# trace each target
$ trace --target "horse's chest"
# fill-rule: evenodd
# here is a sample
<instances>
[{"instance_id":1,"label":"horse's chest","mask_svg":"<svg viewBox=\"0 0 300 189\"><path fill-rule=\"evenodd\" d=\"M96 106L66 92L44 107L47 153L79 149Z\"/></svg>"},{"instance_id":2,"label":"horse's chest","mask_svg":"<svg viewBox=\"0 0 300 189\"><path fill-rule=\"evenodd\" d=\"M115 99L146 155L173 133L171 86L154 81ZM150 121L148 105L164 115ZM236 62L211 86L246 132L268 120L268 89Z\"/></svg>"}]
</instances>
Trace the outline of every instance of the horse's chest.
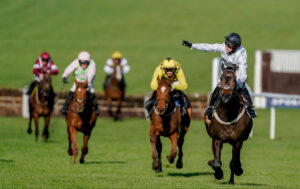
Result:
<instances>
[{"instance_id":1,"label":"horse's chest","mask_svg":"<svg viewBox=\"0 0 300 189\"><path fill-rule=\"evenodd\" d=\"M35 110L36 110L37 113L41 115L48 115L50 112L49 108L46 106L37 105Z\"/></svg>"},{"instance_id":2,"label":"horse's chest","mask_svg":"<svg viewBox=\"0 0 300 189\"><path fill-rule=\"evenodd\" d=\"M162 135L165 136L169 136L171 133L178 132L179 127L179 123L181 122L177 122L175 119L174 121L168 122L163 122L156 127L156 131Z\"/></svg>"}]
</instances>

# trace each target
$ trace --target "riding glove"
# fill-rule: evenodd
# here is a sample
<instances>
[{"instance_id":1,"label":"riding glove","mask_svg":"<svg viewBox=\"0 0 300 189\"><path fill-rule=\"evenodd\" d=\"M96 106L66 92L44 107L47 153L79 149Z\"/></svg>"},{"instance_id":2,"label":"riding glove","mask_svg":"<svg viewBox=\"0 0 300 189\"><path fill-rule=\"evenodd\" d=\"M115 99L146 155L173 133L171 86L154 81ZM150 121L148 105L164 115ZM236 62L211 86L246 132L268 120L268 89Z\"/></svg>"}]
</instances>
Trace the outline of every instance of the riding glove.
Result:
<instances>
[{"instance_id":1,"label":"riding glove","mask_svg":"<svg viewBox=\"0 0 300 189\"><path fill-rule=\"evenodd\" d=\"M182 45L185 46L189 47L190 49L192 47L192 43L189 42L185 40L183 40Z\"/></svg>"},{"instance_id":2,"label":"riding glove","mask_svg":"<svg viewBox=\"0 0 300 189\"><path fill-rule=\"evenodd\" d=\"M67 78L65 76L63 79L63 83L66 83L64 84L68 83Z\"/></svg>"}]
</instances>

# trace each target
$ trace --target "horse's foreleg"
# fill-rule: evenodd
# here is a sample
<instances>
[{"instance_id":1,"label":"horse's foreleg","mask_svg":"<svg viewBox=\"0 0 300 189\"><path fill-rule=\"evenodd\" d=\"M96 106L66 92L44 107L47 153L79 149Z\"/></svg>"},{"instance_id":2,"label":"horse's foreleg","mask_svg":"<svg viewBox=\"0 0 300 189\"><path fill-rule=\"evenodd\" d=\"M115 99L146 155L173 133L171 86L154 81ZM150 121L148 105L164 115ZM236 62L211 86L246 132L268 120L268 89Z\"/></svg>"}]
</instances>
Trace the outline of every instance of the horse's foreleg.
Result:
<instances>
[{"instance_id":1,"label":"horse's foreleg","mask_svg":"<svg viewBox=\"0 0 300 189\"><path fill-rule=\"evenodd\" d=\"M179 169L183 167L183 160L182 162L183 153L182 146L183 148L184 139L185 135L188 130L189 127L187 126L183 126L182 125L181 130L178 141L178 147L179 151L178 158L176 165L177 168Z\"/></svg>"},{"instance_id":2,"label":"horse's foreleg","mask_svg":"<svg viewBox=\"0 0 300 189\"><path fill-rule=\"evenodd\" d=\"M67 125L68 139L68 153L70 156L73 155L73 151L71 145L71 136L69 127Z\"/></svg>"},{"instance_id":3,"label":"horse's foreleg","mask_svg":"<svg viewBox=\"0 0 300 189\"><path fill-rule=\"evenodd\" d=\"M80 163L84 163L84 157L88 152L88 146L87 146L89 138L90 138L90 134L84 134L83 142L82 151L81 149L81 154Z\"/></svg>"},{"instance_id":4,"label":"horse's foreleg","mask_svg":"<svg viewBox=\"0 0 300 189\"><path fill-rule=\"evenodd\" d=\"M48 116L45 116L45 125L42 136L43 136L44 139L48 139L49 137L49 129L48 131L50 120L50 115L46 115Z\"/></svg>"},{"instance_id":5,"label":"horse's foreleg","mask_svg":"<svg viewBox=\"0 0 300 189\"><path fill-rule=\"evenodd\" d=\"M112 99L109 97L107 98L108 112L110 117L113 117L113 114L111 108L111 103Z\"/></svg>"},{"instance_id":6,"label":"horse's foreleg","mask_svg":"<svg viewBox=\"0 0 300 189\"><path fill-rule=\"evenodd\" d=\"M39 122L39 118L37 114L34 114L33 117L34 117L35 127L35 137L36 143L38 141L39 129L39 125L38 127Z\"/></svg>"},{"instance_id":7,"label":"horse's foreleg","mask_svg":"<svg viewBox=\"0 0 300 189\"><path fill-rule=\"evenodd\" d=\"M114 118L116 120L120 119L119 118L119 116L121 112L122 99L120 98L119 97L117 107L117 111Z\"/></svg>"},{"instance_id":8,"label":"horse's foreleg","mask_svg":"<svg viewBox=\"0 0 300 189\"><path fill-rule=\"evenodd\" d=\"M32 120L33 116L32 118L32 113L30 112L29 122L28 127L27 133L30 134L32 133L31 124Z\"/></svg>"},{"instance_id":9,"label":"horse's foreleg","mask_svg":"<svg viewBox=\"0 0 300 189\"><path fill-rule=\"evenodd\" d=\"M74 161L73 161L75 165L77 162L77 157L78 153L77 142L77 138L76 136L77 132L75 128L71 126L69 126L69 128L70 136L73 148L73 155Z\"/></svg>"},{"instance_id":10,"label":"horse's foreleg","mask_svg":"<svg viewBox=\"0 0 300 189\"><path fill-rule=\"evenodd\" d=\"M152 160L153 158L152 169L156 172L161 172L162 170L161 163L160 159L157 158L157 146L160 146L156 143L160 142L159 136L155 135L154 130L154 128L151 124L150 129L150 141L152 148ZM161 152L161 147L160 150Z\"/></svg>"},{"instance_id":11,"label":"horse's foreleg","mask_svg":"<svg viewBox=\"0 0 300 189\"><path fill-rule=\"evenodd\" d=\"M231 175L229 182L229 184L234 184L234 174L237 174L235 175L239 176L243 173L243 169L241 168L240 155L240 151L242 147L243 141L238 141L231 146L233 146L232 153L232 159L230 163Z\"/></svg>"},{"instance_id":12,"label":"horse's foreleg","mask_svg":"<svg viewBox=\"0 0 300 189\"><path fill-rule=\"evenodd\" d=\"M208 163L213 169L215 172L214 174L215 178L219 180L223 178L223 172L221 168L221 155L222 145L222 141L215 139L213 139L212 143L212 147L214 156L214 160L210 160Z\"/></svg>"},{"instance_id":13,"label":"horse's foreleg","mask_svg":"<svg viewBox=\"0 0 300 189\"><path fill-rule=\"evenodd\" d=\"M177 150L178 138L178 132L173 133L170 137L169 137L171 141L171 151L170 155L167 156L168 161L171 163L173 163L175 158L177 154Z\"/></svg>"}]
</instances>

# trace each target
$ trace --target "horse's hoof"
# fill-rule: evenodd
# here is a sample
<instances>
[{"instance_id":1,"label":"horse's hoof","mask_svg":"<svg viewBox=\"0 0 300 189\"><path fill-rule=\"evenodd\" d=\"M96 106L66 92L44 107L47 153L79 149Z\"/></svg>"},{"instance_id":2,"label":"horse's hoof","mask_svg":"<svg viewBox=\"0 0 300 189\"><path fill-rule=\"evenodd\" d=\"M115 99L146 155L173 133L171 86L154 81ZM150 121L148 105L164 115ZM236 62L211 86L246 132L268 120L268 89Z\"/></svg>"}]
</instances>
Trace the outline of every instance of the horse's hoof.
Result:
<instances>
[{"instance_id":1,"label":"horse's hoof","mask_svg":"<svg viewBox=\"0 0 300 189\"><path fill-rule=\"evenodd\" d=\"M31 134L32 132L31 128L30 130L29 128L27 131L28 134Z\"/></svg>"},{"instance_id":2,"label":"horse's hoof","mask_svg":"<svg viewBox=\"0 0 300 189\"><path fill-rule=\"evenodd\" d=\"M68 149L68 153L71 157L73 154L73 150L72 149Z\"/></svg>"},{"instance_id":3,"label":"horse's hoof","mask_svg":"<svg viewBox=\"0 0 300 189\"><path fill-rule=\"evenodd\" d=\"M223 177L223 171L221 169L217 169L217 171L216 169L214 175L217 180L221 180Z\"/></svg>"},{"instance_id":4,"label":"horse's hoof","mask_svg":"<svg viewBox=\"0 0 300 189\"><path fill-rule=\"evenodd\" d=\"M83 164L84 163L84 159L80 159L80 163Z\"/></svg>"},{"instance_id":5,"label":"horse's hoof","mask_svg":"<svg viewBox=\"0 0 300 189\"><path fill-rule=\"evenodd\" d=\"M182 162L178 161L177 161L176 166L179 170L180 169L183 167L183 162L181 161Z\"/></svg>"},{"instance_id":6,"label":"horse's hoof","mask_svg":"<svg viewBox=\"0 0 300 189\"><path fill-rule=\"evenodd\" d=\"M156 172L162 172L162 169L161 162L157 160L158 161L155 161L152 165L152 169Z\"/></svg>"},{"instance_id":7,"label":"horse's hoof","mask_svg":"<svg viewBox=\"0 0 300 189\"><path fill-rule=\"evenodd\" d=\"M86 148L86 151L85 149L83 153L84 155L88 154L88 148Z\"/></svg>"},{"instance_id":8,"label":"horse's hoof","mask_svg":"<svg viewBox=\"0 0 300 189\"><path fill-rule=\"evenodd\" d=\"M238 169L237 167L234 171L235 175L239 176L243 174L243 170L240 166Z\"/></svg>"},{"instance_id":9,"label":"horse's hoof","mask_svg":"<svg viewBox=\"0 0 300 189\"><path fill-rule=\"evenodd\" d=\"M42 136L46 141L49 137L49 135L47 134L43 134Z\"/></svg>"},{"instance_id":10,"label":"horse's hoof","mask_svg":"<svg viewBox=\"0 0 300 189\"><path fill-rule=\"evenodd\" d=\"M167 158L170 164L171 162L171 164L174 163L174 158L173 158L169 155L168 154Z\"/></svg>"},{"instance_id":11,"label":"horse's hoof","mask_svg":"<svg viewBox=\"0 0 300 189\"><path fill-rule=\"evenodd\" d=\"M214 175L217 180L219 180L223 178L223 172L221 168L222 167L218 167L212 166L212 168L213 168L215 172Z\"/></svg>"},{"instance_id":12,"label":"horse's hoof","mask_svg":"<svg viewBox=\"0 0 300 189\"><path fill-rule=\"evenodd\" d=\"M233 185L234 185L234 181L232 180L231 180L227 183Z\"/></svg>"}]
</instances>

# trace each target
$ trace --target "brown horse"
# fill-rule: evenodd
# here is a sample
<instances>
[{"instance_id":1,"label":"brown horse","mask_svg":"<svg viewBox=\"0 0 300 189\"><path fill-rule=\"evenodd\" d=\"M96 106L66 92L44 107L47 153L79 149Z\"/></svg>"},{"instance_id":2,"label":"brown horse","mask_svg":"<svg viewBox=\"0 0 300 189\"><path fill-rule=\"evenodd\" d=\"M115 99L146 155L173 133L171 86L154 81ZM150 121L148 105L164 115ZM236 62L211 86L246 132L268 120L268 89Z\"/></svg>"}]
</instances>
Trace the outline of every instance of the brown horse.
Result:
<instances>
[{"instance_id":1,"label":"brown horse","mask_svg":"<svg viewBox=\"0 0 300 189\"><path fill-rule=\"evenodd\" d=\"M94 107L88 98L87 91L88 84L87 80L84 82L77 82L75 79L76 86L75 95L70 104L68 112L66 116L68 136L69 141L68 154L73 156L75 165L77 161L78 150L77 143L77 139L76 135L78 130L84 134L83 141L83 145L81 150L81 154L80 163L84 163L84 157L88 152L88 148L87 144L91 134L91 132L96 122L96 115ZM72 143L73 149L72 149L71 145Z\"/></svg>"},{"instance_id":2,"label":"brown horse","mask_svg":"<svg viewBox=\"0 0 300 189\"><path fill-rule=\"evenodd\" d=\"M191 109L189 106L187 110L188 113L181 117L180 108L176 105L172 96L171 87L172 80L160 80L158 77L158 87L156 91L156 99L157 103L154 107L154 112L151 116L150 133L150 140L152 147L152 159L153 157L152 169L157 172L162 172L161 158L162 144L160 138L161 135L170 138L172 147L170 155L167 156L168 162L173 163L175 158L177 154L177 144L179 149L179 156L176 165L179 169L183 167L182 157L183 155L182 148L184 141L184 137L189 127L191 116Z\"/></svg>"},{"instance_id":3,"label":"brown horse","mask_svg":"<svg viewBox=\"0 0 300 189\"><path fill-rule=\"evenodd\" d=\"M29 99L29 112L30 116L29 119L29 123L27 132L31 135L32 131L31 126L32 118L34 118L35 126L35 137L36 141L38 141L39 129L39 117L43 116L45 119L45 124L44 129L42 135L44 139L48 139L49 137L49 128L50 116L53 109L54 101L54 94L53 89L51 83L51 78L50 74L44 73L43 79L42 79L34 89Z\"/></svg>"},{"instance_id":4,"label":"brown horse","mask_svg":"<svg viewBox=\"0 0 300 189\"><path fill-rule=\"evenodd\" d=\"M236 92L236 77L235 75L236 67L233 67L233 69L225 69L223 65L222 66L223 73L220 78L220 86L221 90L219 95L220 97L217 107L214 111L212 120L208 119L207 114L204 118L205 123L208 135L212 138L212 148L214 156L214 159L209 161L208 163L212 168L215 172L214 174L215 178L219 180L223 178L223 172L221 166L221 152L223 143L229 143L233 146L232 153L232 159L230 163L231 175L229 182L230 184L234 184L234 174L239 176L243 173L243 169L241 168L240 155L240 151L242 147L243 141L247 140L252 128L253 122L246 110L246 106L244 102L242 97Z\"/></svg>"},{"instance_id":5,"label":"brown horse","mask_svg":"<svg viewBox=\"0 0 300 189\"><path fill-rule=\"evenodd\" d=\"M122 70L120 65L116 65L115 67L114 65L114 71L106 80L104 88L108 106L108 111L110 116L115 118L114 119L114 120L118 120L121 113L121 109L122 101L124 97L124 90L122 90L120 86L120 82L122 82L123 78ZM112 111L112 109L111 111L112 105L111 104L113 100L117 101L117 110L114 115Z\"/></svg>"}]
</instances>

